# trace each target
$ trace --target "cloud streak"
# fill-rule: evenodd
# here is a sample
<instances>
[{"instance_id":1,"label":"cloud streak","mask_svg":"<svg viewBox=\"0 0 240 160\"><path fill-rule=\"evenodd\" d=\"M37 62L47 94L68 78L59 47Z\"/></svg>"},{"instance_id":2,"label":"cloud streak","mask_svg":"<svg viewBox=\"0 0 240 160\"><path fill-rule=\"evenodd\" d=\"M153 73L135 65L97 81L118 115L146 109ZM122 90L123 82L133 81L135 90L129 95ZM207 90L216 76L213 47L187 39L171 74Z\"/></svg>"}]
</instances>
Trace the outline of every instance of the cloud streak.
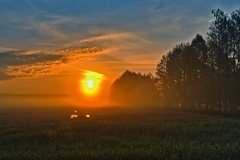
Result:
<instances>
[{"instance_id":1,"label":"cloud streak","mask_svg":"<svg viewBox=\"0 0 240 160\"><path fill-rule=\"evenodd\" d=\"M102 41L111 40L123 38L129 37L132 35L129 33L120 33L118 34L112 34L99 36L95 37L91 37L86 39L80 40L79 44L80 43L87 43L97 41Z\"/></svg>"},{"instance_id":2,"label":"cloud streak","mask_svg":"<svg viewBox=\"0 0 240 160\"><path fill-rule=\"evenodd\" d=\"M21 77L33 77L59 73L63 69L65 64L77 63L85 61L95 61L107 63L118 62L125 62L128 64L134 61L149 63L157 62L162 54L166 52L175 44L192 38L198 32L204 34L209 25L208 21L212 18L210 13L211 9L224 6L228 9L236 6L236 2L232 1L223 0L219 2L203 0L199 1L195 0L190 2L186 0L179 1L175 0L171 1L154 0L144 1L146 0L112 1L113 0L99 1L95 0L87 1L71 0L71 2L64 0L60 1L56 0L33 0L11 1L5 0L0 2L0 7L1 11L0 18L0 79L16 78ZM34 52L25 51L29 49L34 50Z\"/></svg>"},{"instance_id":3,"label":"cloud streak","mask_svg":"<svg viewBox=\"0 0 240 160\"><path fill-rule=\"evenodd\" d=\"M66 64L79 63L92 60L97 55L102 54L108 51L108 48L92 47L68 47L70 48L65 48L53 51L18 51L0 52L0 80L5 80L15 78L24 78L37 77L47 75L56 74L62 71L62 70Z\"/></svg>"}]
</instances>

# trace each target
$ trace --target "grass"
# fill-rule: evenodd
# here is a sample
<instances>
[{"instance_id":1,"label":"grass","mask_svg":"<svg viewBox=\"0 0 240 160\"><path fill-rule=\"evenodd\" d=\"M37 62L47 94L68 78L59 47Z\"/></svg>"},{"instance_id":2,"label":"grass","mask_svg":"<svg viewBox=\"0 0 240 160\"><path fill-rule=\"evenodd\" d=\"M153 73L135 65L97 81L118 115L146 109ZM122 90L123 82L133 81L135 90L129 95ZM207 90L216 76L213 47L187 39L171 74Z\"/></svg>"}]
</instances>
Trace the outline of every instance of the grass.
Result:
<instances>
[{"instance_id":1,"label":"grass","mask_svg":"<svg viewBox=\"0 0 240 160\"><path fill-rule=\"evenodd\" d=\"M39 108L1 109L0 114L0 160L10 159L14 160L21 159L96 159L102 160L105 159L167 159L239 159L240 155L240 119L228 117L186 112L174 111L159 109L148 109L114 108L70 108ZM78 110L79 117L75 119L70 119L70 114L74 113L74 110ZM90 114L91 118L86 118L84 114Z\"/></svg>"}]
</instances>

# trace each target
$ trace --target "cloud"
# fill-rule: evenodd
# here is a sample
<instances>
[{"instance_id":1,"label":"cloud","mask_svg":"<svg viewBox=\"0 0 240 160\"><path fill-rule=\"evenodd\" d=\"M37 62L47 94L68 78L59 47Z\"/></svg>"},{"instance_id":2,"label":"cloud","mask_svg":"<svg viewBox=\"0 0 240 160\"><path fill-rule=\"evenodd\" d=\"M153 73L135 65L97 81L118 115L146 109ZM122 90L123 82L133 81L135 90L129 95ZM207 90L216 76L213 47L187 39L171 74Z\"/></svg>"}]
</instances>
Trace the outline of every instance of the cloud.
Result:
<instances>
[{"instance_id":1,"label":"cloud","mask_svg":"<svg viewBox=\"0 0 240 160\"><path fill-rule=\"evenodd\" d=\"M106 30L106 34L104 34L83 39L64 45L65 47L59 49L49 50L16 50L10 51L0 52L0 68L4 74L11 78L24 78L37 77L47 75L56 74L62 71L65 64L79 63L88 61L107 62L111 62L122 61L125 57L130 57L135 54L141 54L141 52L145 52L143 44L147 44L151 43L140 36L128 33L127 32L119 33L111 31L112 32L108 34ZM0 79L7 79L2 76Z\"/></svg>"},{"instance_id":2,"label":"cloud","mask_svg":"<svg viewBox=\"0 0 240 160\"><path fill-rule=\"evenodd\" d=\"M11 76L7 74L4 70L0 69L0 80L8 80L12 78Z\"/></svg>"},{"instance_id":3,"label":"cloud","mask_svg":"<svg viewBox=\"0 0 240 160\"><path fill-rule=\"evenodd\" d=\"M174 45L194 37L197 32L204 34L209 26L208 20L212 18L210 13L211 9L219 7L218 3L227 8L233 8L230 6L236 6L236 2L224 1L219 2L203 0L185 1L173 1L153 0L145 1L141 0L137 1L114 1L110 0L104 1L86 1L72 0L71 2L64 0L31 0L15 1L3 0L0 6L1 11L0 18L0 79L5 79L17 77L32 77L58 73L63 69L65 64L74 63L78 63L84 61L96 61L104 63L117 63L122 68L122 62L131 63L135 61L148 64L149 62L156 64L162 54L167 52ZM34 50L34 52L25 51L29 49Z\"/></svg>"},{"instance_id":4,"label":"cloud","mask_svg":"<svg viewBox=\"0 0 240 160\"><path fill-rule=\"evenodd\" d=\"M28 65L10 66L5 69L6 74L12 77L19 78L24 78L37 77L45 75L49 75L59 73L61 70L62 72L62 66L60 61L56 61L52 62L40 63Z\"/></svg>"},{"instance_id":5,"label":"cloud","mask_svg":"<svg viewBox=\"0 0 240 160\"><path fill-rule=\"evenodd\" d=\"M11 51L15 51L19 49L13 48L4 47L0 46L0 53L3 52Z\"/></svg>"},{"instance_id":6,"label":"cloud","mask_svg":"<svg viewBox=\"0 0 240 160\"><path fill-rule=\"evenodd\" d=\"M120 59L110 55L111 54L101 54L96 56L95 57L95 61L106 62L111 62L122 61Z\"/></svg>"},{"instance_id":7,"label":"cloud","mask_svg":"<svg viewBox=\"0 0 240 160\"><path fill-rule=\"evenodd\" d=\"M73 47L69 47L67 48L61 49L57 51L58 54L62 54L65 55L61 58L61 62L64 63L73 63L86 61L93 60L95 56L109 52L110 49L109 48L95 47L87 47L79 48Z\"/></svg>"},{"instance_id":8,"label":"cloud","mask_svg":"<svg viewBox=\"0 0 240 160\"><path fill-rule=\"evenodd\" d=\"M31 0L25 0L26 3L29 4L30 7L34 9L33 10L37 11L37 7L35 6Z\"/></svg>"},{"instance_id":9,"label":"cloud","mask_svg":"<svg viewBox=\"0 0 240 160\"><path fill-rule=\"evenodd\" d=\"M43 63L47 61L53 61L61 58L63 56L61 55L47 54L43 52L36 53L30 54L28 54L28 51L10 51L8 52L4 52L0 53L0 66L4 67L5 66L13 66L25 64L27 65L30 64L39 63Z\"/></svg>"},{"instance_id":10,"label":"cloud","mask_svg":"<svg viewBox=\"0 0 240 160\"><path fill-rule=\"evenodd\" d=\"M102 41L111 40L123 38L129 37L132 36L128 33L121 33L117 34L112 34L99 36L87 38L87 39L80 40L79 44L80 43L87 43L95 41Z\"/></svg>"},{"instance_id":11,"label":"cloud","mask_svg":"<svg viewBox=\"0 0 240 160\"><path fill-rule=\"evenodd\" d=\"M41 46L49 48L50 47L54 47L58 45L61 45L70 41L76 40L85 37L81 30L84 30L83 26L90 23L93 24L96 22L91 18L85 17L73 17L65 15L60 15L42 11L37 12L33 12L33 14L22 12L11 12L9 9L0 15L0 31L1 39L0 44L4 46L8 46L8 48L20 48L24 50L29 49L35 49Z\"/></svg>"},{"instance_id":12,"label":"cloud","mask_svg":"<svg viewBox=\"0 0 240 160\"><path fill-rule=\"evenodd\" d=\"M89 61L94 59L94 56L108 52L108 48L92 47L67 47L69 48L64 48L52 51L14 51L4 52L0 53L0 80L4 80L14 78L38 77L41 76L55 74L61 72L64 67L64 65L74 63L79 63L85 61Z\"/></svg>"}]
</instances>

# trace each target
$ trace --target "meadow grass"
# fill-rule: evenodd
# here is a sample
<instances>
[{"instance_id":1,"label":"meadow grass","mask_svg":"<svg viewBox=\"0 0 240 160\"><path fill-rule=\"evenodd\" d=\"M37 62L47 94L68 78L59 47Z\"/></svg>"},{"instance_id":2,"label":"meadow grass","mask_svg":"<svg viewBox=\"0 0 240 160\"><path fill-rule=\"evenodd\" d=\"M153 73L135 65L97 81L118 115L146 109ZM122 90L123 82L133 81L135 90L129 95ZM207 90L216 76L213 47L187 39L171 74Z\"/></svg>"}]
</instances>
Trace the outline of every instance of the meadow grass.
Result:
<instances>
[{"instance_id":1,"label":"meadow grass","mask_svg":"<svg viewBox=\"0 0 240 160\"><path fill-rule=\"evenodd\" d=\"M101 160L106 159L150 159L148 160L157 159L240 159L240 119L229 117L179 111L174 111L163 109L156 109L151 108L147 109L117 108L92 108L82 107L78 108L68 107L63 108L30 108L8 109L0 109L0 160L11 159L67 159L97 159ZM78 118L70 119L70 115L77 109ZM84 114L90 114L91 118L86 118Z\"/></svg>"}]
</instances>

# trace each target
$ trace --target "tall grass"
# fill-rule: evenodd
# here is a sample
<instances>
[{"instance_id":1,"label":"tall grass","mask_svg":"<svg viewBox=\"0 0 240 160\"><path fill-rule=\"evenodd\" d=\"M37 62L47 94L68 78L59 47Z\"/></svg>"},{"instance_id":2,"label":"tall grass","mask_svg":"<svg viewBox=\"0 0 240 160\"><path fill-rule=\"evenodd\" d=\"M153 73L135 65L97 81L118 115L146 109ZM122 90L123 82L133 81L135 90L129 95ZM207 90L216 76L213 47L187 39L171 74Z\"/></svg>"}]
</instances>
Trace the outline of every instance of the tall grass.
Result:
<instances>
[{"instance_id":1,"label":"tall grass","mask_svg":"<svg viewBox=\"0 0 240 160\"><path fill-rule=\"evenodd\" d=\"M240 156L240 120L228 117L210 115L193 113L169 111L165 110L127 110L111 108L94 108L90 109L84 108L78 108L79 117L74 119L70 119L70 113L76 109L70 108L61 108L56 111L54 109L6 110L0 114L0 159L84 159L165 159L238 159ZM86 113L91 115L91 118L85 118Z\"/></svg>"}]
</instances>

